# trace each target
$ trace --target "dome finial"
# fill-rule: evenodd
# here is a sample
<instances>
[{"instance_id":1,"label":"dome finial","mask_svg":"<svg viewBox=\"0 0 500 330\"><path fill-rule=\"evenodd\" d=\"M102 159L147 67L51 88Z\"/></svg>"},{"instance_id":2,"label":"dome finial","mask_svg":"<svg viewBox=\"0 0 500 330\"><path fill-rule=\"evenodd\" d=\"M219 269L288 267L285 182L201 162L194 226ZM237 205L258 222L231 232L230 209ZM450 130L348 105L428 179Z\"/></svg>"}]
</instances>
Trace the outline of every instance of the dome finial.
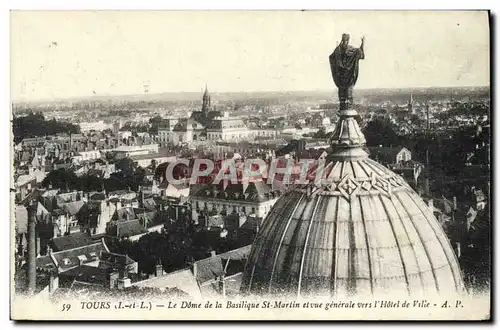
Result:
<instances>
[{"instance_id":1,"label":"dome finial","mask_svg":"<svg viewBox=\"0 0 500 330\"><path fill-rule=\"evenodd\" d=\"M364 37L359 48L354 48L348 45L348 38L343 37L341 42L335 49L329 58L332 75L334 81L338 89L339 107L339 119L334 132L330 140L330 144L333 150L332 157L343 159L364 158L368 156L366 152L362 149L366 142L365 138L356 120L357 112L353 108L353 88L358 78L359 64L359 60L364 59Z\"/></svg>"}]
</instances>

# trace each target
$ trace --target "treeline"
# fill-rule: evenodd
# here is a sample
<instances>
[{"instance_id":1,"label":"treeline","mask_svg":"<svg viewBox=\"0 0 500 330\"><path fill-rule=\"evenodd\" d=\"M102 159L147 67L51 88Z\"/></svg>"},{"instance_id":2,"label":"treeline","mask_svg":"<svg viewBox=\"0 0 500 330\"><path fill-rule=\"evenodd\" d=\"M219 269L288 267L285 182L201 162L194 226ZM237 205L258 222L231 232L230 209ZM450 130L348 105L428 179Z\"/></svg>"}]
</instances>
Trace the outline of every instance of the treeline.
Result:
<instances>
[{"instance_id":1,"label":"treeline","mask_svg":"<svg viewBox=\"0 0 500 330\"><path fill-rule=\"evenodd\" d=\"M133 161L129 158L125 158L116 163L116 166L119 171L112 174L106 179L98 175L92 175L86 174L82 176L77 176L73 170L62 168L49 172L42 182L42 187L46 188L68 190L81 190L85 192L100 191L104 188L108 191L123 190L131 189L136 192L144 179L145 173L145 169L133 166Z\"/></svg>"},{"instance_id":2,"label":"treeline","mask_svg":"<svg viewBox=\"0 0 500 330\"><path fill-rule=\"evenodd\" d=\"M14 117L12 122L14 139L16 144L26 138L37 137L48 135L53 135L61 133L80 133L80 126L74 124L62 121L57 121L56 119L48 120L40 113L31 113L26 116L20 117Z\"/></svg>"}]
</instances>

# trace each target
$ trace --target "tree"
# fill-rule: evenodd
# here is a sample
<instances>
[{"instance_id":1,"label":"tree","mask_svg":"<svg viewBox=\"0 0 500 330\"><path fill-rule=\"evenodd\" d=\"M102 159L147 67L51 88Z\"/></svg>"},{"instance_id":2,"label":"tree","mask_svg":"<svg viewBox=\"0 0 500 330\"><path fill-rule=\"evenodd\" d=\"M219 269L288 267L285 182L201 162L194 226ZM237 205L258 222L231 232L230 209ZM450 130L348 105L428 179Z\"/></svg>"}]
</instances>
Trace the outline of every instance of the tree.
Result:
<instances>
[{"instance_id":1,"label":"tree","mask_svg":"<svg viewBox=\"0 0 500 330\"><path fill-rule=\"evenodd\" d=\"M60 168L52 171L46 176L42 182L42 186L46 188L50 186L54 189L70 190L77 189L81 189L80 184L80 180L72 170L68 169Z\"/></svg>"},{"instance_id":2,"label":"tree","mask_svg":"<svg viewBox=\"0 0 500 330\"><path fill-rule=\"evenodd\" d=\"M14 140L17 144L25 138L34 137L40 137L48 135L54 135L60 133L80 133L80 126L54 119L47 121L41 113L31 113L24 117L15 117L12 122Z\"/></svg>"},{"instance_id":3,"label":"tree","mask_svg":"<svg viewBox=\"0 0 500 330\"><path fill-rule=\"evenodd\" d=\"M327 134L324 128L320 128L317 132L313 134L313 137L316 138L321 138L321 139L329 137L329 135L331 135L332 134Z\"/></svg>"},{"instance_id":4,"label":"tree","mask_svg":"<svg viewBox=\"0 0 500 330\"><path fill-rule=\"evenodd\" d=\"M381 145L386 147L399 145L401 140L395 131L391 123L386 120L382 120L377 118L369 122L363 130L366 140L367 146L379 146Z\"/></svg>"},{"instance_id":5,"label":"tree","mask_svg":"<svg viewBox=\"0 0 500 330\"><path fill-rule=\"evenodd\" d=\"M163 122L163 118L160 116L158 115L149 119L149 124L151 125L151 129L156 129L161 126L161 125Z\"/></svg>"},{"instance_id":6,"label":"tree","mask_svg":"<svg viewBox=\"0 0 500 330\"><path fill-rule=\"evenodd\" d=\"M132 159L125 157L116 162L116 166L115 164L117 170L120 170L124 177L129 177L133 175L135 171L135 165Z\"/></svg>"}]
</instances>

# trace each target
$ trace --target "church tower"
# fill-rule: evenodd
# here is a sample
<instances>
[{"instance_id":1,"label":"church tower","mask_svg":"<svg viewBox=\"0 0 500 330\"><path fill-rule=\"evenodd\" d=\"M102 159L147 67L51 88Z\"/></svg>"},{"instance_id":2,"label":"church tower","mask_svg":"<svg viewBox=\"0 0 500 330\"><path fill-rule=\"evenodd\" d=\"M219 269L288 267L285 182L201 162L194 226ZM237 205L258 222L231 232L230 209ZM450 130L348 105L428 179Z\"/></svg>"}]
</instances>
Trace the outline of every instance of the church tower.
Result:
<instances>
[{"instance_id":1,"label":"church tower","mask_svg":"<svg viewBox=\"0 0 500 330\"><path fill-rule=\"evenodd\" d=\"M413 97L411 92L410 97L408 103L408 113L413 114L414 114L413 101Z\"/></svg>"},{"instance_id":2,"label":"church tower","mask_svg":"<svg viewBox=\"0 0 500 330\"><path fill-rule=\"evenodd\" d=\"M210 111L211 105L211 99L210 95L208 91L207 85L206 85L202 100L203 101L202 106L202 111L203 113L207 113Z\"/></svg>"}]
</instances>

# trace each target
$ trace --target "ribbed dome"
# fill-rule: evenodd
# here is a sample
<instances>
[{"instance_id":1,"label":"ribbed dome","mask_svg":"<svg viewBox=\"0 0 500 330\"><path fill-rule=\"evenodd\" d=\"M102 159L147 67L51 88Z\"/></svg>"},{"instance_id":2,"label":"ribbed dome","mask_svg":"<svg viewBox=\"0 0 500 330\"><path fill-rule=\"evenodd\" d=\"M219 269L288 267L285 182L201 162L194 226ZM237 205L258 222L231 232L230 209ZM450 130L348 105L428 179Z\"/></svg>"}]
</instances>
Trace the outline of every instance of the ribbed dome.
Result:
<instances>
[{"instance_id":1,"label":"ribbed dome","mask_svg":"<svg viewBox=\"0 0 500 330\"><path fill-rule=\"evenodd\" d=\"M334 151L325 165L322 177L327 181L319 185L312 183L295 187L281 197L272 208L254 242L245 268L241 290L242 294L306 296L316 294L327 294L333 296L348 294L378 294L404 292L409 294L458 293L463 292L464 286L459 265L448 239L431 211L421 198L401 177L380 164L370 159L362 149L365 139L354 117L357 113L352 110L341 110L339 121L331 142Z\"/></svg>"}]
</instances>

